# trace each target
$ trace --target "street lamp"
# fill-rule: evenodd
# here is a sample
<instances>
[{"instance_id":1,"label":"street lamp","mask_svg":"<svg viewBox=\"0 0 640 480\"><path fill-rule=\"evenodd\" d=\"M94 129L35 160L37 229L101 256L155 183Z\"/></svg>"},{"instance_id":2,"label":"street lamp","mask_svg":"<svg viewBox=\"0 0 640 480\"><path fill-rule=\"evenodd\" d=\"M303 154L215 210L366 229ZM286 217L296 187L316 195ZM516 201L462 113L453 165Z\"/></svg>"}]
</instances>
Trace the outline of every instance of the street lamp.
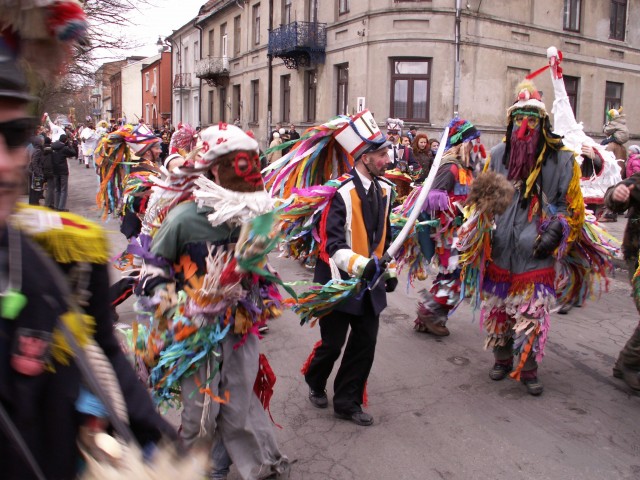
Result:
<instances>
[{"instance_id":1,"label":"street lamp","mask_svg":"<svg viewBox=\"0 0 640 480\"><path fill-rule=\"evenodd\" d=\"M156 42L158 53L162 53L167 51L171 48L171 44L165 37L164 41L159 35L157 42Z\"/></svg>"}]
</instances>

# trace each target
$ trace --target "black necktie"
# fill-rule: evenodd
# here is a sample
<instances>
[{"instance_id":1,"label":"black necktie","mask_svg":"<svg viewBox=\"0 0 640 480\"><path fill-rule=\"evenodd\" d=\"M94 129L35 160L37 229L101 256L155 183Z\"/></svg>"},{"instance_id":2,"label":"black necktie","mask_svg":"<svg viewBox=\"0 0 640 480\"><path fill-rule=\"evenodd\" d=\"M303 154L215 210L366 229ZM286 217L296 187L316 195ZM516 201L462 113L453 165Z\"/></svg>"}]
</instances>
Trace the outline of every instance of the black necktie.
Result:
<instances>
[{"instance_id":1,"label":"black necktie","mask_svg":"<svg viewBox=\"0 0 640 480\"><path fill-rule=\"evenodd\" d=\"M370 226L375 230L377 228L379 209L378 201L377 188L375 182L376 181L372 181L367 194L368 201L370 206L372 215L373 223L374 224Z\"/></svg>"}]
</instances>

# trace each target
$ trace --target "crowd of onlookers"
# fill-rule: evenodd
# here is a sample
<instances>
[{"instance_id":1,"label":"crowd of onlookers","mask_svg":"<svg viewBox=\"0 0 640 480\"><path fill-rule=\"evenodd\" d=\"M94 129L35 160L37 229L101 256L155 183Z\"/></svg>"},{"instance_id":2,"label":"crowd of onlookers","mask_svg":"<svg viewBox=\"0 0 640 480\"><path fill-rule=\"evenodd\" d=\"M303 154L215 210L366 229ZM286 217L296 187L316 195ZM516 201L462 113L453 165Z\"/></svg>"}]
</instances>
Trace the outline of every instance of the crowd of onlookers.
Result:
<instances>
[{"instance_id":1,"label":"crowd of onlookers","mask_svg":"<svg viewBox=\"0 0 640 480\"><path fill-rule=\"evenodd\" d=\"M69 162L76 159L80 165L84 164L85 168L96 168L94 154L101 138L123 126L123 121L112 119L108 122L103 120L95 124L90 118L76 127L70 125L60 125L51 121L46 113L43 119L43 125L39 126L28 147L28 153L30 160L28 166L28 188L29 204L34 205L43 205L49 208L60 211L69 211L66 207L68 194ZM155 129L154 134L160 138L162 151L160 158L164 160L169 153L169 145L175 129L166 124L160 129Z\"/></svg>"}]
</instances>

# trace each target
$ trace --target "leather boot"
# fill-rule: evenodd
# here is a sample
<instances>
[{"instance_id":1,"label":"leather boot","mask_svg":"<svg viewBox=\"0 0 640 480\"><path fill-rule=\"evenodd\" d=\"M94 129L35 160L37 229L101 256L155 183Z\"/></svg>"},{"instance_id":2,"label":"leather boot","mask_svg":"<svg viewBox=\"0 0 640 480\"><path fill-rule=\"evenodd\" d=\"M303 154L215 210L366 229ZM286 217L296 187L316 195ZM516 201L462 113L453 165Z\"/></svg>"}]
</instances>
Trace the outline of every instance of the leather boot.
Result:
<instances>
[{"instance_id":1,"label":"leather boot","mask_svg":"<svg viewBox=\"0 0 640 480\"><path fill-rule=\"evenodd\" d=\"M543 393L544 388L536 376L532 378L524 379L520 381L527 387L527 391L530 395L537 396Z\"/></svg>"}]
</instances>

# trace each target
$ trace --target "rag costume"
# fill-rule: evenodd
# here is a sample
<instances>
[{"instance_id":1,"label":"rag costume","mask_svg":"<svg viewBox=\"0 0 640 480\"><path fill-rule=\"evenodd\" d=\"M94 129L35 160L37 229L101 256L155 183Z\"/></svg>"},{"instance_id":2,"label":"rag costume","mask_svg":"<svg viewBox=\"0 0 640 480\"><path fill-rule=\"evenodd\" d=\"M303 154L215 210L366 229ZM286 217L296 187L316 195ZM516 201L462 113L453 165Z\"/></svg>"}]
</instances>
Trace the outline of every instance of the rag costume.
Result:
<instances>
[{"instance_id":1,"label":"rag costume","mask_svg":"<svg viewBox=\"0 0 640 480\"><path fill-rule=\"evenodd\" d=\"M483 253L477 269L464 269L463 278L465 284L475 284L482 296L481 309L481 321L487 333L485 347L494 350L495 364L490 375L493 380L500 380L513 369L510 377L524 381L530 394L542 394L542 386L537 379L537 367L544 354L544 348L549 330L550 309L555 302L555 262L566 254L568 246L577 239L584 223L584 204L579 185L580 170L572 151L564 147L560 137L553 134L545 106L532 83L524 81L518 88L516 101L508 110L508 125L505 142L493 147L486 169L505 177L514 186L515 194L504 212L495 216L495 226L485 225L480 234L467 224L462 226L459 244L465 255L469 255L468 243L474 243L473 248ZM476 241L468 242L475 235ZM519 358L514 365L514 356Z\"/></svg>"},{"instance_id":2,"label":"rag costume","mask_svg":"<svg viewBox=\"0 0 640 480\"><path fill-rule=\"evenodd\" d=\"M287 473L288 459L280 453L269 418L264 409L268 407L269 391L275 379L264 356L259 355L258 327L280 314L281 298L276 285L279 280L266 262L266 254L278 241L273 236L271 216L273 201L265 191L260 173L257 142L235 126L222 123L202 132L201 156L196 157L193 168L204 174L217 166L217 184L203 174L195 181L194 200L183 202L172 208L153 237L150 253L146 258L138 289L143 295L138 302L139 308L151 323L148 329L138 324L137 355L149 371L149 383L158 404L179 402L183 405L181 435L188 447L202 440L214 446L214 458L220 446L225 449L244 479L260 479ZM215 464L214 474L228 465Z\"/></svg>"},{"instance_id":3,"label":"rag costume","mask_svg":"<svg viewBox=\"0 0 640 480\"><path fill-rule=\"evenodd\" d=\"M408 217L412 208L420 208L423 212L421 219L433 225L430 232L424 232L420 237L423 254L428 259L435 258L438 266L438 273L430 290L421 292L422 299L418 307L418 315L414 325L416 330L442 336L449 334L446 324L448 314L458 302L460 294L460 271L458 266L457 237L457 230L462 222L462 207L468 194L473 178L474 167L470 157L471 147L469 143L480 136L480 132L467 120L455 118L449 123L449 132L444 154L434 182L424 205L415 205L415 199L420 195L421 187L416 188L404 204L395 211L403 216Z\"/></svg>"}]
</instances>

